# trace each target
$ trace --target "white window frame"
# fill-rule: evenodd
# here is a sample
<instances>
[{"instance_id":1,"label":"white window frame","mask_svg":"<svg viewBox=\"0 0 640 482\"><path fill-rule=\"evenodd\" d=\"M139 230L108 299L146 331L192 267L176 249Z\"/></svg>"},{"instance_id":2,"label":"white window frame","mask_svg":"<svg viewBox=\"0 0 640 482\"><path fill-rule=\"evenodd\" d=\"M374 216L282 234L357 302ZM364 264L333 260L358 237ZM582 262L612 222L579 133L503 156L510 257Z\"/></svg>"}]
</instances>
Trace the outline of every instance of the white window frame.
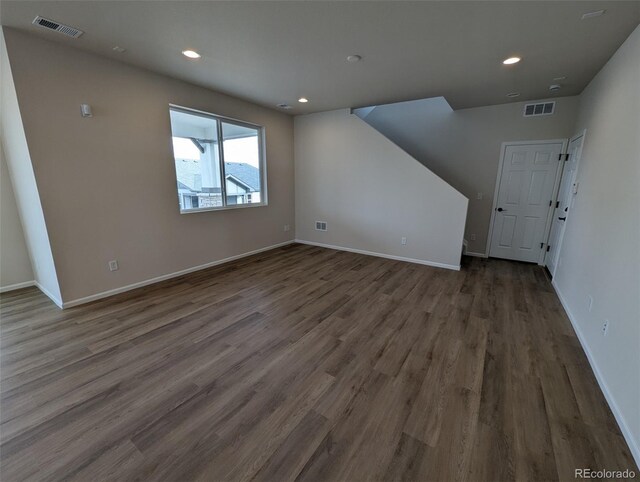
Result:
<instances>
[{"instance_id":1,"label":"white window frame","mask_svg":"<svg viewBox=\"0 0 640 482\"><path fill-rule=\"evenodd\" d=\"M208 112L173 104L169 104L169 112L176 111L199 116L208 117L217 121L219 158L221 179L221 186L222 206L216 207L207 207L191 209L182 209L182 205L179 201L180 214L190 214L211 211L218 211L236 209L243 209L255 207L262 207L268 205L266 165L266 140L265 127L260 125ZM224 145L224 138L222 134L222 122L248 128L255 129L258 131L259 168L260 178L260 203L246 204L226 205L226 176L223 143ZM172 147L174 170L175 172L175 154ZM176 173L176 187L177 185L177 171ZM171 129L172 136L173 138L173 130Z\"/></svg>"}]
</instances>

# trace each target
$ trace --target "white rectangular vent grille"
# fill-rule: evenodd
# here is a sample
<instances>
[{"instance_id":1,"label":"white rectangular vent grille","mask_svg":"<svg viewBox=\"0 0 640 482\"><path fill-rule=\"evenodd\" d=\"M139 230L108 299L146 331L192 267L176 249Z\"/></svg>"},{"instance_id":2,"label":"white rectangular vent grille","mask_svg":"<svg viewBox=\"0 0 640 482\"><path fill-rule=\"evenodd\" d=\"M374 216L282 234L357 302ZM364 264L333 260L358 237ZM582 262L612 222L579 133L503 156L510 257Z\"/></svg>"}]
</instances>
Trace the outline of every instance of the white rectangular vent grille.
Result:
<instances>
[{"instance_id":1,"label":"white rectangular vent grille","mask_svg":"<svg viewBox=\"0 0 640 482\"><path fill-rule=\"evenodd\" d=\"M37 16L32 23L43 28L49 29L73 38L77 38L81 36L84 32L78 29L60 23L52 20Z\"/></svg>"},{"instance_id":2,"label":"white rectangular vent grille","mask_svg":"<svg viewBox=\"0 0 640 482\"><path fill-rule=\"evenodd\" d=\"M316 221L315 225L315 229L321 231L327 231L327 223L325 222L320 221Z\"/></svg>"},{"instance_id":3,"label":"white rectangular vent grille","mask_svg":"<svg viewBox=\"0 0 640 482\"><path fill-rule=\"evenodd\" d=\"M526 117L534 116L553 115L555 108L555 102L546 102L548 103L528 104L525 105L523 115Z\"/></svg>"}]
</instances>

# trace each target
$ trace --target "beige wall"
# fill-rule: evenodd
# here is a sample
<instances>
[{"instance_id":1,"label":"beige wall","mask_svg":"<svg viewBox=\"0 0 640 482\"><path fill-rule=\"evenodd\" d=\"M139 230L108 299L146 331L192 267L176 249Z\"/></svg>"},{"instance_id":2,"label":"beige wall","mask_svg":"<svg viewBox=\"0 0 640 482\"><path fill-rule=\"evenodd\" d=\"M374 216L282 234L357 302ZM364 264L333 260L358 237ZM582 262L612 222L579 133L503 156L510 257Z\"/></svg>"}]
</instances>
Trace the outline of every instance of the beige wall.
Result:
<instances>
[{"instance_id":1,"label":"beige wall","mask_svg":"<svg viewBox=\"0 0 640 482\"><path fill-rule=\"evenodd\" d=\"M8 169L5 162L2 146L0 144L0 290L34 281L34 277L24 237Z\"/></svg>"},{"instance_id":2,"label":"beige wall","mask_svg":"<svg viewBox=\"0 0 640 482\"><path fill-rule=\"evenodd\" d=\"M640 462L640 308L640 32L639 26L581 94L576 132L587 130L578 172L579 188L569 215L554 282L574 323L611 404L638 462ZM605 318L610 321L607 335L603 336L601 329ZM588 310L588 296L593 296L593 308Z\"/></svg>"},{"instance_id":3,"label":"beige wall","mask_svg":"<svg viewBox=\"0 0 640 482\"><path fill-rule=\"evenodd\" d=\"M0 137L5 158L12 182L15 198L31 262L34 278L40 289L59 305L61 305L60 289L40 197L31 161L29 149L27 144L13 78L7 54L6 46L3 36L0 40L0 73L1 77L0 90Z\"/></svg>"},{"instance_id":4,"label":"beige wall","mask_svg":"<svg viewBox=\"0 0 640 482\"><path fill-rule=\"evenodd\" d=\"M359 118L344 110L295 117L296 238L306 241L412 259L428 263L453 267L459 266L467 204L467 199ZM315 220L328 222L328 232L315 231ZM407 245L401 245L401 237L407 237Z\"/></svg>"},{"instance_id":5,"label":"beige wall","mask_svg":"<svg viewBox=\"0 0 640 482\"><path fill-rule=\"evenodd\" d=\"M572 136L578 97L557 98L555 115L523 118L523 102L452 111L442 98L429 99L378 106L365 119L373 126L470 199L465 234L470 252L485 253L501 145L504 141L536 140L566 138ZM483 200L476 199L478 192L483 194ZM475 233L476 241L471 239Z\"/></svg>"},{"instance_id":6,"label":"beige wall","mask_svg":"<svg viewBox=\"0 0 640 482\"><path fill-rule=\"evenodd\" d=\"M291 117L247 102L77 50L49 42L6 28L5 36L27 140L50 238L63 300L67 302L290 240L294 231L284 232L283 226L294 222L293 161L293 121ZM171 103L240 119L265 126L269 206L181 215L178 206L168 107ZM93 106L93 118L82 118L79 111L81 102ZM120 270L111 273L106 264L113 259L118 259ZM199 68L185 59L184 69Z\"/></svg>"}]
</instances>

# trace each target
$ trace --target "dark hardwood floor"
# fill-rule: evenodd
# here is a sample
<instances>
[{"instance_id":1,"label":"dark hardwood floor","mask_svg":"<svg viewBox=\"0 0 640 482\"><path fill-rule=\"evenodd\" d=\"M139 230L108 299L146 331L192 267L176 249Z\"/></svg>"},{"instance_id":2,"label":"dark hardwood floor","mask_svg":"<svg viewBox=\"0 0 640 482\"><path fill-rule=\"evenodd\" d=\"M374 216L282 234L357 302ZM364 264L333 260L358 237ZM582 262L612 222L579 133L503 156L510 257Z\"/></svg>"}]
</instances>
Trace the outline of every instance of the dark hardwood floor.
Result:
<instances>
[{"instance_id":1,"label":"dark hardwood floor","mask_svg":"<svg viewBox=\"0 0 640 482\"><path fill-rule=\"evenodd\" d=\"M1 295L1 475L3 481L38 480L156 480L179 481L201 480L424 481L574 480L575 468L637 469L557 297L541 267L498 260L465 259L462 271L457 272L295 244L62 312L35 288Z\"/></svg>"}]
</instances>

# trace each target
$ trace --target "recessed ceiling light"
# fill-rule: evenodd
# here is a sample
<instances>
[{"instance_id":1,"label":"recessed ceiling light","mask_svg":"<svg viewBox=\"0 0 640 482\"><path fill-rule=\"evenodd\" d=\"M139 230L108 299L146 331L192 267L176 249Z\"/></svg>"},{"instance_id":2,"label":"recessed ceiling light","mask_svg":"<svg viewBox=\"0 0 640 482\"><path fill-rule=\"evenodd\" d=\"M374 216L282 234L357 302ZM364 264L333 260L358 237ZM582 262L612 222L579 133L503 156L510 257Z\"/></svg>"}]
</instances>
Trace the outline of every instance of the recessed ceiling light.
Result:
<instances>
[{"instance_id":1,"label":"recessed ceiling light","mask_svg":"<svg viewBox=\"0 0 640 482\"><path fill-rule=\"evenodd\" d=\"M561 85L557 84L553 84L549 86L549 90L552 92L556 92L560 90L561 89Z\"/></svg>"},{"instance_id":2,"label":"recessed ceiling light","mask_svg":"<svg viewBox=\"0 0 640 482\"><path fill-rule=\"evenodd\" d=\"M505 59L503 62L503 64L508 65L515 64L519 62L520 62L521 59L518 57L512 57Z\"/></svg>"},{"instance_id":3,"label":"recessed ceiling light","mask_svg":"<svg viewBox=\"0 0 640 482\"><path fill-rule=\"evenodd\" d=\"M201 55L197 52L193 50L183 50L182 53L185 56L191 59L197 59L201 58Z\"/></svg>"},{"instance_id":4,"label":"recessed ceiling light","mask_svg":"<svg viewBox=\"0 0 640 482\"><path fill-rule=\"evenodd\" d=\"M118 53L122 53L126 52L126 49L122 47L118 46L114 46L112 49L113 51Z\"/></svg>"},{"instance_id":5,"label":"recessed ceiling light","mask_svg":"<svg viewBox=\"0 0 640 482\"><path fill-rule=\"evenodd\" d=\"M292 109L292 106L288 104L284 103L280 103L276 105L276 106L281 109L288 110Z\"/></svg>"},{"instance_id":6,"label":"recessed ceiling light","mask_svg":"<svg viewBox=\"0 0 640 482\"><path fill-rule=\"evenodd\" d=\"M566 79L566 77L565 76L561 76L559 77L553 78L554 81L561 81Z\"/></svg>"},{"instance_id":7,"label":"recessed ceiling light","mask_svg":"<svg viewBox=\"0 0 640 482\"><path fill-rule=\"evenodd\" d=\"M519 97L521 94L518 92L511 92L506 95L507 97L512 98Z\"/></svg>"},{"instance_id":8,"label":"recessed ceiling light","mask_svg":"<svg viewBox=\"0 0 640 482\"><path fill-rule=\"evenodd\" d=\"M605 14L606 10L600 10L596 11L588 12L582 15L581 20L584 20L589 18L598 17L604 14Z\"/></svg>"},{"instance_id":9,"label":"recessed ceiling light","mask_svg":"<svg viewBox=\"0 0 640 482\"><path fill-rule=\"evenodd\" d=\"M346 59L347 61L352 63L359 62L361 59L362 61L362 56L358 55L348 55Z\"/></svg>"},{"instance_id":10,"label":"recessed ceiling light","mask_svg":"<svg viewBox=\"0 0 640 482\"><path fill-rule=\"evenodd\" d=\"M308 99L304 97L300 97L298 100L298 102L303 103L307 103L308 101Z\"/></svg>"}]
</instances>

